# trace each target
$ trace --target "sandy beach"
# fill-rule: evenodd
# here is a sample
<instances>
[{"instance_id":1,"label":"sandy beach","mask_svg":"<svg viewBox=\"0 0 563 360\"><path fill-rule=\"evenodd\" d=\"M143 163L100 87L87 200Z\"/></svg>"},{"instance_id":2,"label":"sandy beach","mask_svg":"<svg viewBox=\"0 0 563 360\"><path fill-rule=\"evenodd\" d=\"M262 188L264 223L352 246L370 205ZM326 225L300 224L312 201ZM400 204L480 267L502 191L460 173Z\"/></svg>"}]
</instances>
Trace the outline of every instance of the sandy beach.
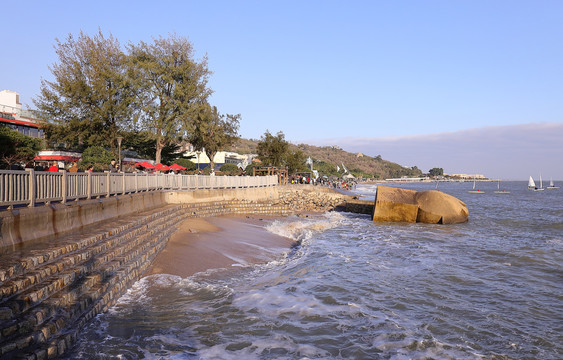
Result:
<instances>
[{"instance_id":1,"label":"sandy beach","mask_svg":"<svg viewBox=\"0 0 563 360\"><path fill-rule=\"evenodd\" d=\"M295 243L292 239L272 234L266 230L265 226L276 218L244 216L223 216L210 218L194 218L185 220L180 226L178 231L172 236L165 248L156 258L147 275L158 274L169 274L185 277L211 269L231 268L267 262L280 256Z\"/></svg>"}]
</instances>

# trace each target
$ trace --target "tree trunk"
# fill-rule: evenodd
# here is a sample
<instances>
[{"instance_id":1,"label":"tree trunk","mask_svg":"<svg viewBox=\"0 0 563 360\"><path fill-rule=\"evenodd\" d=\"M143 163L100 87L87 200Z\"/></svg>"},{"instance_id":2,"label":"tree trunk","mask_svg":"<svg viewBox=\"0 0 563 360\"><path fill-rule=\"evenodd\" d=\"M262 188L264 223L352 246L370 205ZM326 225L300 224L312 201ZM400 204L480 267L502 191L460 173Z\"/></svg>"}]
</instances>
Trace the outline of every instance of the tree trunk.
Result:
<instances>
[{"instance_id":1,"label":"tree trunk","mask_svg":"<svg viewBox=\"0 0 563 360\"><path fill-rule=\"evenodd\" d=\"M213 160L216 153L210 153L208 152L207 154L210 160L210 170L213 170L214 169L214 165L215 165Z\"/></svg>"},{"instance_id":2,"label":"tree trunk","mask_svg":"<svg viewBox=\"0 0 563 360\"><path fill-rule=\"evenodd\" d=\"M161 163L161 153L163 148L165 144L163 140L161 139L157 139L156 144L156 158L155 160L157 164L160 163Z\"/></svg>"}]
</instances>

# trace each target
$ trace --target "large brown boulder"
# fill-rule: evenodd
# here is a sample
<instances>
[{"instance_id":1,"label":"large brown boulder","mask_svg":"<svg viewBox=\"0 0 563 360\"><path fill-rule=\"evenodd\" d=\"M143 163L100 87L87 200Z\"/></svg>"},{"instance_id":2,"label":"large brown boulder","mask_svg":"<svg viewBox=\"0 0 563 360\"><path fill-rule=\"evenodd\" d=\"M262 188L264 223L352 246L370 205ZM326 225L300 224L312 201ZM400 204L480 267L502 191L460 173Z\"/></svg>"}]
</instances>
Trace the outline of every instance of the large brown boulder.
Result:
<instances>
[{"instance_id":1,"label":"large brown boulder","mask_svg":"<svg viewBox=\"0 0 563 360\"><path fill-rule=\"evenodd\" d=\"M378 186L376 194L373 221L419 222L425 223L446 224L462 223L468 221L468 210L465 203L454 197L439 191L432 190L426 191L419 191L382 186Z\"/></svg>"}]
</instances>

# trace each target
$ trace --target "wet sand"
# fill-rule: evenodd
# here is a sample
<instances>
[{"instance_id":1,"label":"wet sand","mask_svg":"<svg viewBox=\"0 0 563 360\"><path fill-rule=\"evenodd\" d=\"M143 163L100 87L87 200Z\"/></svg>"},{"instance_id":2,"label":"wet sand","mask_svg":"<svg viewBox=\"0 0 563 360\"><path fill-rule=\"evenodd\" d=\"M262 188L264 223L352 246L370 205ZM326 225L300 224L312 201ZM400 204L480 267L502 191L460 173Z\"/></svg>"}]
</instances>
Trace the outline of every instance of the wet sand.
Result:
<instances>
[{"instance_id":1,"label":"wet sand","mask_svg":"<svg viewBox=\"0 0 563 360\"><path fill-rule=\"evenodd\" d=\"M187 277L197 273L212 269L231 268L267 262L280 256L289 249L295 242L291 239L273 234L266 230L265 226L276 218L270 218L238 216L223 216L221 217L188 219L181 223L179 229L171 238L165 248L156 258L147 275L158 274L168 274Z\"/></svg>"}]
</instances>

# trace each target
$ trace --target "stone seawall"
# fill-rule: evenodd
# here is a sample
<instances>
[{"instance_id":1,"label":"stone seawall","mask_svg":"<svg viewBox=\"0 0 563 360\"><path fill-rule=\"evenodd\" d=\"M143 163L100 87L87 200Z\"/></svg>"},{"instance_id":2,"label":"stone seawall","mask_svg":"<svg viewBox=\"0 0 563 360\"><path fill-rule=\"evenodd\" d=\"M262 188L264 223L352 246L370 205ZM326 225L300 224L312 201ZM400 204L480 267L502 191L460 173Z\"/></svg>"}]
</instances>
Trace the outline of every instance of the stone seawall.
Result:
<instances>
[{"instance_id":1,"label":"stone seawall","mask_svg":"<svg viewBox=\"0 0 563 360\"><path fill-rule=\"evenodd\" d=\"M112 306L134 282L138 281L150 266L153 259L165 246L170 237L176 230L178 223L189 217L205 217L232 214L255 214L263 216L286 216L293 212L288 207L270 202L228 200L175 205L168 205L158 209L120 218L115 221L86 227L79 233L70 234L38 244L0 255L0 359L49 359L59 357L74 343L81 328L92 318Z\"/></svg>"},{"instance_id":2,"label":"stone seawall","mask_svg":"<svg viewBox=\"0 0 563 360\"><path fill-rule=\"evenodd\" d=\"M81 328L99 313L107 311L132 284L141 278L157 254L163 249L180 222L189 217L206 217L233 214L248 214L284 216L300 211L328 211L344 204L351 198L323 188L282 186L242 191L231 189L209 192L165 192L99 200L68 205L47 206L35 209L23 209L18 213L3 214L3 239L9 239L8 246L0 247L0 360L19 358L26 359L49 359L59 357L74 343ZM5 237L4 228L10 230Z\"/></svg>"}]
</instances>

